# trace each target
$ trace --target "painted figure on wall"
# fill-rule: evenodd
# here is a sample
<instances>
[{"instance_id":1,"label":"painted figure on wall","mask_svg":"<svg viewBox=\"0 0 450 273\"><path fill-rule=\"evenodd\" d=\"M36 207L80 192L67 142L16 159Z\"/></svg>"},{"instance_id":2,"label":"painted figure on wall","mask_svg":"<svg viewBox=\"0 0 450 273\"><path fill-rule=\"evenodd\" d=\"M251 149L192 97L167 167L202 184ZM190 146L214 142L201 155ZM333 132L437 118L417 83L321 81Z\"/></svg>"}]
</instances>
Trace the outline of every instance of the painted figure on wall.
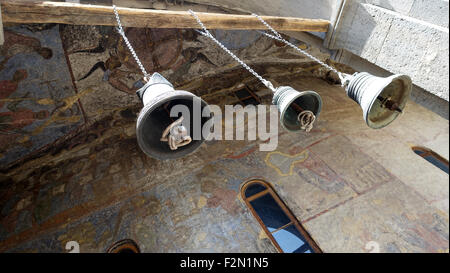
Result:
<instances>
[{"instance_id":1,"label":"painted figure on wall","mask_svg":"<svg viewBox=\"0 0 450 273\"><path fill-rule=\"evenodd\" d=\"M28 75L25 69L18 69L14 74L12 79L10 80L4 80L0 81L0 109L5 103L6 99L8 99L10 95L16 91L18 87L19 82L27 78Z\"/></svg>"},{"instance_id":2,"label":"painted figure on wall","mask_svg":"<svg viewBox=\"0 0 450 273\"><path fill-rule=\"evenodd\" d=\"M23 141L17 141L22 137L27 134L22 128L33 123L37 119L41 120L47 118L50 113L46 110L35 112L26 108L19 108L18 105L22 100L18 100L12 100L12 103L8 104L7 108L10 112L0 112L0 157L3 157L3 153L7 151L11 147L20 144L28 148L31 144L28 138L22 138ZM4 106L6 100L8 100L9 96L17 90L19 82L27 78L27 71L20 69L14 73L12 80L4 80L0 81L0 108Z\"/></svg>"},{"instance_id":3,"label":"painted figure on wall","mask_svg":"<svg viewBox=\"0 0 450 273\"><path fill-rule=\"evenodd\" d=\"M135 50L142 62L148 73L164 71L170 69L175 69L181 64L178 60L180 56L182 48L182 38L179 30L175 29L150 29L128 28L126 34L132 43ZM109 52L109 58L105 61L100 61L94 64L89 71L77 81L80 82L91 76L92 73L99 69L103 70L103 81L107 81L110 85L116 89L133 95L140 86L136 79L142 76L140 70L121 37L115 44L103 41L105 40L100 38L99 45L94 49L89 48L73 51L77 53L83 52L88 53L101 53L107 51ZM112 29L109 31L116 31Z\"/></svg>"},{"instance_id":4,"label":"painted figure on wall","mask_svg":"<svg viewBox=\"0 0 450 273\"><path fill-rule=\"evenodd\" d=\"M52 57L53 53L51 49L46 47L42 47L40 42L38 39L13 32L6 30L4 32L5 43L0 47L0 55L5 58L0 62L0 71L3 70L4 66L11 58L17 54L22 53L29 53L36 52L45 59L49 59Z\"/></svg>"},{"instance_id":5,"label":"painted figure on wall","mask_svg":"<svg viewBox=\"0 0 450 273\"><path fill-rule=\"evenodd\" d=\"M35 112L29 109L18 109L17 111L11 112L0 112L0 158L3 157L4 152L6 152L12 147L19 145L28 148L32 146L32 142L31 142L27 132L21 129L31 124L37 120L44 120L49 116L49 112L47 110L43 110Z\"/></svg>"},{"instance_id":6,"label":"painted figure on wall","mask_svg":"<svg viewBox=\"0 0 450 273\"><path fill-rule=\"evenodd\" d=\"M0 47L0 167L4 167L11 163L21 159L32 152L50 143L63 136L80 124L79 119L72 121L71 116L80 116L77 104L63 113L67 116L64 120L53 117L58 114L56 109L62 108L61 104L65 103L65 98L75 95L70 75L64 54L58 29L53 26L42 28L31 28L25 24L24 26L14 26L5 28L5 42Z\"/></svg>"}]
</instances>

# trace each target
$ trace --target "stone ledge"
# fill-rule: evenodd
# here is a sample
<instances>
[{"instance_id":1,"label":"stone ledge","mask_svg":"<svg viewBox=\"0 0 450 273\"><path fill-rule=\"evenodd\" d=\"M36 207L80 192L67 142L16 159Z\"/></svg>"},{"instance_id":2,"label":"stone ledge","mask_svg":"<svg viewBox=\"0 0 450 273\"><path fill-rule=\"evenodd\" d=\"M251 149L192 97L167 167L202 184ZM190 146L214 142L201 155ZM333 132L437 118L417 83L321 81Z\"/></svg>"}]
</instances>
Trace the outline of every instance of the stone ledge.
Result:
<instances>
[{"instance_id":1,"label":"stone ledge","mask_svg":"<svg viewBox=\"0 0 450 273\"><path fill-rule=\"evenodd\" d=\"M343 19L336 34L336 39L332 48L343 48L393 73L402 73L410 75L416 85L445 100L449 101L449 91L448 86L449 76L449 35L448 28L435 25L389 10L370 4L357 4L348 6Z\"/></svg>"}]
</instances>

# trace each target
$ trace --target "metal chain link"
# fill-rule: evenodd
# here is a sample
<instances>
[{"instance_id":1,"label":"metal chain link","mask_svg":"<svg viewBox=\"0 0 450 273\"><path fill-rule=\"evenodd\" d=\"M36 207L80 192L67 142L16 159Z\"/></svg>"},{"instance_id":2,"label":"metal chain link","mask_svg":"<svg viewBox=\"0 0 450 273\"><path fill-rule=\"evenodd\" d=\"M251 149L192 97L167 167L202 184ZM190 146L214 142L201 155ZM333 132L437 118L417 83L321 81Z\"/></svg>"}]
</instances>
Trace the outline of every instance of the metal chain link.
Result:
<instances>
[{"instance_id":1,"label":"metal chain link","mask_svg":"<svg viewBox=\"0 0 450 273\"><path fill-rule=\"evenodd\" d=\"M253 13L252 15L254 16L272 32L275 36L269 34L265 32L259 31L258 32L270 38L283 42L298 51L322 65L333 71L339 75L339 78L341 75L337 70L318 59L307 52L299 48L291 43L287 41L274 29L258 15ZM300 112L297 118L300 124L300 128L308 133L312 130L316 117L312 111L308 110L304 110Z\"/></svg>"},{"instance_id":2,"label":"metal chain link","mask_svg":"<svg viewBox=\"0 0 450 273\"><path fill-rule=\"evenodd\" d=\"M254 16L263 24L273 33L279 38L282 39L282 36L266 22L259 16L257 14L253 13L252 12L252 16Z\"/></svg>"},{"instance_id":3,"label":"metal chain link","mask_svg":"<svg viewBox=\"0 0 450 273\"><path fill-rule=\"evenodd\" d=\"M115 15L118 25L116 28L119 33L123 37L124 41L132 55L136 61L140 69L144 75L144 79L147 81L149 75L142 64L133 48L131 44L127 38L124 31L115 5L113 5L113 7Z\"/></svg>"},{"instance_id":4,"label":"metal chain link","mask_svg":"<svg viewBox=\"0 0 450 273\"><path fill-rule=\"evenodd\" d=\"M323 62L314 56L303 50L286 40L275 30L257 14L251 14L260 20L265 26L275 34L275 36L272 35L265 32L259 31L258 32L268 37L279 41L284 43L298 51L323 66L339 75L341 78L341 73L338 71L333 67Z\"/></svg>"},{"instance_id":5,"label":"metal chain link","mask_svg":"<svg viewBox=\"0 0 450 273\"><path fill-rule=\"evenodd\" d=\"M196 19L197 23L202 27L203 31L196 30L196 31L206 37L210 38L212 40L226 52L235 60L252 74L257 78L267 87L274 92L276 92L276 90L273 86L273 85L270 81L266 80L240 59L215 38L206 28L194 11L190 10L188 10L192 16Z\"/></svg>"}]
</instances>

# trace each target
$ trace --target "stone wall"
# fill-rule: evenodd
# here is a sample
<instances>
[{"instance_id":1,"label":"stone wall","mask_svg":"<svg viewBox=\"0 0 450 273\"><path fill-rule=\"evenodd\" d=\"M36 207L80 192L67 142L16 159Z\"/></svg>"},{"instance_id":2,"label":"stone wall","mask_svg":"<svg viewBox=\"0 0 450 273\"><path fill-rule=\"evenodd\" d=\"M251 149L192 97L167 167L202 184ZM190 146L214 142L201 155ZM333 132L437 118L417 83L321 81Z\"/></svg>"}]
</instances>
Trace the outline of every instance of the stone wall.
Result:
<instances>
[{"instance_id":1,"label":"stone wall","mask_svg":"<svg viewBox=\"0 0 450 273\"><path fill-rule=\"evenodd\" d=\"M435 95L447 101L449 100L449 32L448 28L449 12L448 1L437 0L433 1L412 0L398 1L382 1L378 0L368 1L348 1L340 18L329 47L335 49L345 49L392 73L400 73L409 75L413 80L414 84Z\"/></svg>"}]
</instances>

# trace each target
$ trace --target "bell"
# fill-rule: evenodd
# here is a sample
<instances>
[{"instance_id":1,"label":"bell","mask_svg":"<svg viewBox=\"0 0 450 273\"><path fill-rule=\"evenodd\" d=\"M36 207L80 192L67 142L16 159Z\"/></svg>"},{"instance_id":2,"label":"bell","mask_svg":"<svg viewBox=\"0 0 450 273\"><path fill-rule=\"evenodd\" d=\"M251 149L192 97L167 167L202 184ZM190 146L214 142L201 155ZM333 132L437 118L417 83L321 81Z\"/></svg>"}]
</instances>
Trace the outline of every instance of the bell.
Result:
<instances>
[{"instance_id":1,"label":"bell","mask_svg":"<svg viewBox=\"0 0 450 273\"><path fill-rule=\"evenodd\" d=\"M342 82L348 96L358 103L362 109L364 118L368 126L375 129L382 128L394 121L403 110L410 95L412 88L412 82L409 76L405 75L394 75L385 78L381 77L377 77L365 72L349 75L343 73Z\"/></svg>"},{"instance_id":2,"label":"bell","mask_svg":"<svg viewBox=\"0 0 450 273\"><path fill-rule=\"evenodd\" d=\"M201 128L211 117L211 113L209 107L205 101L191 93L186 91L174 90L173 85L158 73L153 73L148 82L136 92L138 96L145 105L140 112L137 121L136 132L138 143L142 151L149 156L159 160L174 159L182 157L195 151L203 143L204 139ZM186 110L178 113L178 116L171 117L171 111L174 106Z\"/></svg>"},{"instance_id":3,"label":"bell","mask_svg":"<svg viewBox=\"0 0 450 273\"><path fill-rule=\"evenodd\" d=\"M319 94L313 91L304 91L300 92L288 86L281 86L276 89L272 102L278 109L280 113L280 122L285 129L289 131L298 131L303 129L307 131L311 129L314 122L318 117L321 111L322 105L322 100Z\"/></svg>"}]
</instances>

